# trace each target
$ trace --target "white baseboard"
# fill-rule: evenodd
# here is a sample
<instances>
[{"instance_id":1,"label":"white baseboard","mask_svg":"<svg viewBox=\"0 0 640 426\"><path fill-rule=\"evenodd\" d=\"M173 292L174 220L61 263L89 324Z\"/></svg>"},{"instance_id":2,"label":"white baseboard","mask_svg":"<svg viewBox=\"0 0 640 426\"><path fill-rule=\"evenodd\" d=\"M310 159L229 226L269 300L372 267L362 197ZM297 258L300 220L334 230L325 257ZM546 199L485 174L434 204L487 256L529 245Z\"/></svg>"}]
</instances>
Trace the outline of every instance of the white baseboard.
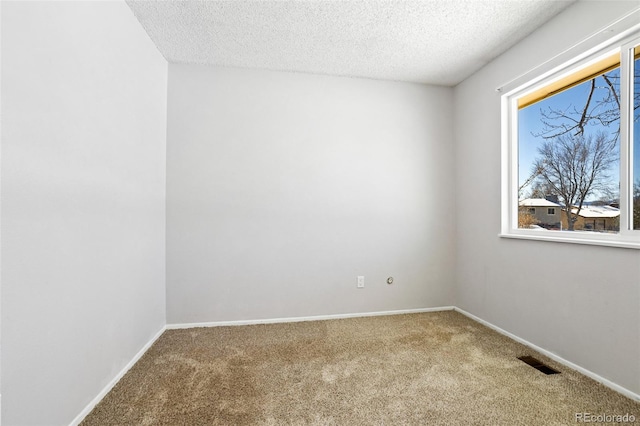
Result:
<instances>
[{"instance_id":1,"label":"white baseboard","mask_svg":"<svg viewBox=\"0 0 640 426\"><path fill-rule=\"evenodd\" d=\"M96 397L82 410L70 424L69 426L78 426L84 419L95 407L112 389L117 383L133 366L146 352L161 335L165 331L166 327L163 326L140 350L125 366L116 376L112 381L108 383Z\"/></svg>"},{"instance_id":2,"label":"white baseboard","mask_svg":"<svg viewBox=\"0 0 640 426\"><path fill-rule=\"evenodd\" d=\"M193 323L187 323L167 324L166 329L179 329L203 327L236 326L245 325L269 324L295 322L314 321L366 317L396 315L454 310L453 306L447 306L443 307L425 308L388 311L340 314L299 317L292 317L265 319L243 320L209 322Z\"/></svg>"},{"instance_id":3,"label":"white baseboard","mask_svg":"<svg viewBox=\"0 0 640 426\"><path fill-rule=\"evenodd\" d=\"M476 316L457 307L454 307L454 310L498 332L550 358L559 363L579 372L584 375L625 396L636 401L640 401L640 395L590 371L530 342L515 335L495 325Z\"/></svg>"}]
</instances>

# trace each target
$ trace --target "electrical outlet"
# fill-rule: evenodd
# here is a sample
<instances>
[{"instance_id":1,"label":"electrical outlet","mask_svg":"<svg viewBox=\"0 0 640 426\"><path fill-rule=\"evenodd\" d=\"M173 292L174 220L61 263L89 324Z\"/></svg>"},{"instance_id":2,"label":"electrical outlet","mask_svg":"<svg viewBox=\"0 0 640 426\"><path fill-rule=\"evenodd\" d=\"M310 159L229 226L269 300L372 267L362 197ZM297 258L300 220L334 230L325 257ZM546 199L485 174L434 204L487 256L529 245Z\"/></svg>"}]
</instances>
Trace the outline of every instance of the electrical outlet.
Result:
<instances>
[{"instance_id":1,"label":"electrical outlet","mask_svg":"<svg viewBox=\"0 0 640 426\"><path fill-rule=\"evenodd\" d=\"M358 276L357 279L357 288L364 288L364 276Z\"/></svg>"}]
</instances>

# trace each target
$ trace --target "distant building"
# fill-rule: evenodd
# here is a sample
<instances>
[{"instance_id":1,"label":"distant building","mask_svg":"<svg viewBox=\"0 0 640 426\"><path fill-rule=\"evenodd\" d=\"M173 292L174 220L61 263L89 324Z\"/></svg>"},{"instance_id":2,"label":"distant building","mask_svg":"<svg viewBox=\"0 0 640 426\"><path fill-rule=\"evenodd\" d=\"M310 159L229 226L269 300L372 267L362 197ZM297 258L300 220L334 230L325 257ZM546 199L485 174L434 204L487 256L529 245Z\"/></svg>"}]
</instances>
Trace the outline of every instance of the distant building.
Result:
<instances>
[{"instance_id":1,"label":"distant building","mask_svg":"<svg viewBox=\"0 0 640 426\"><path fill-rule=\"evenodd\" d=\"M531 214L538 221L538 225L550 229L568 229L568 221L562 205L549 199L537 198L529 198L519 201L519 211ZM574 230L597 231L618 231L620 211L618 207L612 204L603 206L587 205L583 206L574 225ZM574 214L578 211L576 206L571 209Z\"/></svg>"},{"instance_id":2,"label":"distant building","mask_svg":"<svg viewBox=\"0 0 640 426\"><path fill-rule=\"evenodd\" d=\"M560 228L562 222L561 213L563 206L547 199L539 198L528 198L519 202L519 206L520 212L525 212L530 214L535 217L538 222L538 225L548 228Z\"/></svg>"},{"instance_id":3,"label":"distant building","mask_svg":"<svg viewBox=\"0 0 640 426\"><path fill-rule=\"evenodd\" d=\"M619 220L620 212L619 208L610 205L600 206L583 206L574 227L575 230L600 231L619 231ZM562 215L562 225L563 229L568 228L566 215ZM577 208L573 207L571 212L575 214L577 212Z\"/></svg>"}]
</instances>

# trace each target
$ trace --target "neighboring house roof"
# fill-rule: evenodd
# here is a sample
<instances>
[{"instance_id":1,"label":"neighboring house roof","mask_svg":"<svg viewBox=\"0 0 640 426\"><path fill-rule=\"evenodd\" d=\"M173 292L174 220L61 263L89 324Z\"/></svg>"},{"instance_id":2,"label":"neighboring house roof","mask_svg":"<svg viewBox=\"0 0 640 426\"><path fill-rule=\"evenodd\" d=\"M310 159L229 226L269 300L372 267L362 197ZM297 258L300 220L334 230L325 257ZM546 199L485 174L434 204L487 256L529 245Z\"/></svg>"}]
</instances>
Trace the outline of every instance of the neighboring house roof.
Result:
<instances>
[{"instance_id":1,"label":"neighboring house roof","mask_svg":"<svg viewBox=\"0 0 640 426\"><path fill-rule=\"evenodd\" d=\"M599 206L589 205L587 206L583 206L579 215L584 218L614 218L620 216L620 211L618 208L606 205L604 206ZM519 206L524 207L556 207L561 208L564 206L542 198L527 198L519 202ZM576 214L577 208L572 208L572 213Z\"/></svg>"},{"instance_id":2,"label":"neighboring house roof","mask_svg":"<svg viewBox=\"0 0 640 426\"><path fill-rule=\"evenodd\" d=\"M620 209L610 206L588 206L582 208L580 212L579 216L586 218L614 218L620 216ZM578 208L572 208L572 213L576 213Z\"/></svg>"},{"instance_id":3,"label":"neighboring house roof","mask_svg":"<svg viewBox=\"0 0 640 426\"><path fill-rule=\"evenodd\" d=\"M562 205L553 202L546 199L538 198L527 198L519 202L519 206L534 207L562 207Z\"/></svg>"}]
</instances>

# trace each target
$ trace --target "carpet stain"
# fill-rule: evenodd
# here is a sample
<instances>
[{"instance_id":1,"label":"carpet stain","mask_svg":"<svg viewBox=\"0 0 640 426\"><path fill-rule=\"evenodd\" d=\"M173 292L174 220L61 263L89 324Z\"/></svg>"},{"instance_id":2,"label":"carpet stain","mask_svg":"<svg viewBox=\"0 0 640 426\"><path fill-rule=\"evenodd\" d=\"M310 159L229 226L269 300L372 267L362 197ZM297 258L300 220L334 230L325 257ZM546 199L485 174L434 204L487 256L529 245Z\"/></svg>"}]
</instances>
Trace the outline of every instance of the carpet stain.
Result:
<instances>
[{"instance_id":1,"label":"carpet stain","mask_svg":"<svg viewBox=\"0 0 640 426\"><path fill-rule=\"evenodd\" d=\"M353 360L343 360L337 362L333 364L327 365L322 368L322 380L327 383L332 383L336 381L336 380L345 379L349 377L358 370L358 365L357 361Z\"/></svg>"}]
</instances>

